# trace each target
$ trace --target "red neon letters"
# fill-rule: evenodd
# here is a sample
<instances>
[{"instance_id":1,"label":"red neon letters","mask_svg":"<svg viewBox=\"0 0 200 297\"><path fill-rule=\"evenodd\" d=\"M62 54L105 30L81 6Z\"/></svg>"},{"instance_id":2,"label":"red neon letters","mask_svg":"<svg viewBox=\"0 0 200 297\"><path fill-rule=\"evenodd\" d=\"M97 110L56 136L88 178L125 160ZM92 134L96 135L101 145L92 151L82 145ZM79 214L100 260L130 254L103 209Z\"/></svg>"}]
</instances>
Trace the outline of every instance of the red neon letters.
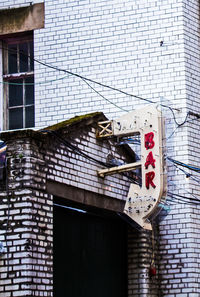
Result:
<instances>
[{"instance_id":1,"label":"red neon letters","mask_svg":"<svg viewBox=\"0 0 200 297\"><path fill-rule=\"evenodd\" d=\"M155 145L154 138L154 133L152 132L145 134L145 146L146 150L153 149ZM154 177L155 177L155 173L154 171L150 171L145 174L145 184L147 189L149 189L150 186L154 188L156 188L156 186L153 181ZM155 162L156 160L154 159L152 151L150 151L146 158L146 161L144 165L146 170L151 165L154 169L155 167Z\"/></svg>"},{"instance_id":2,"label":"red neon letters","mask_svg":"<svg viewBox=\"0 0 200 297\"><path fill-rule=\"evenodd\" d=\"M148 169L148 166L151 165L152 165L153 168L155 168L155 161L156 161L153 157L152 151L150 151L146 159L145 166L146 169Z\"/></svg>"},{"instance_id":3,"label":"red neon letters","mask_svg":"<svg viewBox=\"0 0 200 297\"><path fill-rule=\"evenodd\" d=\"M154 133L152 132L145 134L145 147L148 151L148 149L152 149L153 148L155 144L153 139L154 137Z\"/></svg>"},{"instance_id":4,"label":"red neon letters","mask_svg":"<svg viewBox=\"0 0 200 297\"><path fill-rule=\"evenodd\" d=\"M156 186L153 181L153 180L155 176L155 172L153 171L146 173L145 178L146 176L146 182L145 180L146 184L146 188L149 189L150 184L153 188L156 188Z\"/></svg>"}]
</instances>

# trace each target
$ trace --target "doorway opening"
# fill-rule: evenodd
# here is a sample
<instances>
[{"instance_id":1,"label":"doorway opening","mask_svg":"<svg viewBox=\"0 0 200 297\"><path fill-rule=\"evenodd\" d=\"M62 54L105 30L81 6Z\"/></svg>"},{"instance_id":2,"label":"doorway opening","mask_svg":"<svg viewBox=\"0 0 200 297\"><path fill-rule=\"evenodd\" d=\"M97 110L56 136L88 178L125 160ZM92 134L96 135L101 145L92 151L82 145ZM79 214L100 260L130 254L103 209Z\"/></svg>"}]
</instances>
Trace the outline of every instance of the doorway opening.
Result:
<instances>
[{"instance_id":1,"label":"doorway opening","mask_svg":"<svg viewBox=\"0 0 200 297\"><path fill-rule=\"evenodd\" d=\"M127 297L127 225L115 213L95 208L86 208L84 205L67 203L65 199L55 199L54 202L54 297Z\"/></svg>"}]
</instances>

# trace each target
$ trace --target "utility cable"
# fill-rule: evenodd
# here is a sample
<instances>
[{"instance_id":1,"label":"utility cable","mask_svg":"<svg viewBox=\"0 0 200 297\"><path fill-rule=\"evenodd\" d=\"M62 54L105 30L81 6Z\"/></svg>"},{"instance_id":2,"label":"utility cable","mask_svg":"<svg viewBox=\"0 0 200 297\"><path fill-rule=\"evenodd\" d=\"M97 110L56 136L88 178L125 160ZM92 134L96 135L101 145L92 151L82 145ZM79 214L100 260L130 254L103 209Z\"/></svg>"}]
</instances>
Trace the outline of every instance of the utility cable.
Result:
<instances>
[{"instance_id":1,"label":"utility cable","mask_svg":"<svg viewBox=\"0 0 200 297\"><path fill-rule=\"evenodd\" d=\"M83 157L92 162L100 165L104 167L109 168L113 167L113 166L109 164L96 159L82 151L82 150L75 145L74 145L65 139L62 138L56 131L46 130L42 130L40 131L45 133L45 132L53 134L59 141L59 142L63 144L70 149L70 152L75 153ZM140 185L133 178L123 172L118 173L121 174L134 183Z\"/></svg>"},{"instance_id":2,"label":"utility cable","mask_svg":"<svg viewBox=\"0 0 200 297\"><path fill-rule=\"evenodd\" d=\"M195 198L197 199L189 197L178 194L173 193L171 192L167 192L167 195L169 195L177 197L182 199L186 199L191 202L196 202L200 203L200 199Z\"/></svg>"},{"instance_id":3,"label":"utility cable","mask_svg":"<svg viewBox=\"0 0 200 297\"><path fill-rule=\"evenodd\" d=\"M189 169L193 171L198 172L200 173L200 167L197 167L189 165L179 161L173 159L169 157L166 158L171 162L175 164Z\"/></svg>"},{"instance_id":4,"label":"utility cable","mask_svg":"<svg viewBox=\"0 0 200 297\"><path fill-rule=\"evenodd\" d=\"M98 82L92 79L88 78L76 73L71 72L71 71L54 66L48 63L48 64L41 61L37 59L33 58L32 59L39 64L54 70L64 72L68 74L76 77L83 80L85 83L86 81L88 82L96 84L102 87L110 89L110 90L118 92L130 97L133 97L137 99L142 100L149 103L156 104L158 104L157 103L149 99L144 98L140 96L129 93L117 88L107 85L103 83ZM161 104L160 104L162 107L167 108L172 112L173 118L175 121L176 125L180 127L181 126L185 123L189 114L187 113L185 120L181 123L178 123L175 116L174 111L174 110L178 110L175 108L173 108L167 105ZM16 52L16 50L14 49L9 49L2 47L2 49L8 50ZM28 55L23 52L22 53L22 54L27 56L31 59L30 55ZM117 106L118 108L122 109L121 107ZM90 84L88 86L92 87L90 85Z\"/></svg>"},{"instance_id":5,"label":"utility cable","mask_svg":"<svg viewBox=\"0 0 200 297\"><path fill-rule=\"evenodd\" d=\"M186 178L190 178L198 183L200 183L200 178L198 178L190 173L185 171L185 170L179 167L174 163L173 165L178 169L184 173L186 177Z\"/></svg>"},{"instance_id":6,"label":"utility cable","mask_svg":"<svg viewBox=\"0 0 200 297\"><path fill-rule=\"evenodd\" d=\"M101 97L106 101L118 108L119 108L124 111L127 112L129 111L125 109L120 107L116 104L105 97L99 92L89 84L86 80L82 79L89 87Z\"/></svg>"},{"instance_id":7,"label":"utility cable","mask_svg":"<svg viewBox=\"0 0 200 297\"><path fill-rule=\"evenodd\" d=\"M199 205L200 207L200 200L192 200L191 202L191 198L182 196L183 195L174 194L170 192L166 195L178 201L180 201L186 204L197 205Z\"/></svg>"}]
</instances>

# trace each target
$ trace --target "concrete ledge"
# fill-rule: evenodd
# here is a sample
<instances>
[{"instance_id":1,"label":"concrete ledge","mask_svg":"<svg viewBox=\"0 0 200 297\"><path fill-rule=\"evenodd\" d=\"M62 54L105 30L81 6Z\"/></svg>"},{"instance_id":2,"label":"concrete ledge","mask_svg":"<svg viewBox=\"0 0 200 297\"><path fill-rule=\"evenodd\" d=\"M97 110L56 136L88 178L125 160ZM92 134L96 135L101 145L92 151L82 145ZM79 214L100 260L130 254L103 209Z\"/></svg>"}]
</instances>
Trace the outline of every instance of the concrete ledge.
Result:
<instances>
[{"instance_id":1,"label":"concrete ledge","mask_svg":"<svg viewBox=\"0 0 200 297\"><path fill-rule=\"evenodd\" d=\"M40 29L44 27L44 3L40 3L32 5L26 7L14 8L10 9L0 10L0 35L3 35L16 33L35 30L36 29Z\"/></svg>"},{"instance_id":2,"label":"concrete ledge","mask_svg":"<svg viewBox=\"0 0 200 297\"><path fill-rule=\"evenodd\" d=\"M125 201L117 199L116 199L103 195L93 192L78 188L68 185L53 181L48 180L47 183L47 191L48 193L58 197L63 198L79 203L89 206L95 207L107 210L118 212L123 212Z\"/></svg>"}]
</instances>

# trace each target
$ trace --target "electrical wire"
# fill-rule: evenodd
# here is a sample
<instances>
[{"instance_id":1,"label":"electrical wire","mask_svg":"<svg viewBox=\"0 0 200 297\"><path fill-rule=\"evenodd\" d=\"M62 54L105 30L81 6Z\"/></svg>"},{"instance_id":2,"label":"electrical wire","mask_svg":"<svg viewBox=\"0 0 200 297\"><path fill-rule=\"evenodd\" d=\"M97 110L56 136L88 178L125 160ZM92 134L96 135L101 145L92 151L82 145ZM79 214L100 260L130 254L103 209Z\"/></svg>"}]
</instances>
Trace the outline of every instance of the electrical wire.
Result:
<instances>
[{"instance_id":1,"label":"electrical wire","mask_svg":"<svg viewBox=\"0 0 200 297\"><path fill-rule=\"evenodd\" d=\"M49 131L45 130L42 132L48 132L53 133L56 137L60 141L64 144L71 149L71 151L75 152L89 160L104 166L110 168L111 166L106 163L103 162L95 159L87 154L86 154L80 149L76 146L72 144L64 139L54 131ZM174 198L174 196L176 200L186 203L192 204L196 204L200 205L200 200L197 198L193 198L186 196L181 195L168 192L167 195ZM138 183L136 181L131 178L134 182L134 183ZM191 195L195 197L193 194ZM127 175L126 177L128 177Z\"/></svg>"},{"instance_id":2,"label":"electrical wire","mask_svg":"<svg viewBox=\"0 0 200 297\"><path fill-rule=\"evenodd\" d=\"M184 189L185 192L190 195L195 199L198 200L198 199L195 195L188 191L189 190ZM177 186L174 182L170 181L168 181L168 182L177 188L177 189L182 191L183 189Z\"/></svg>"},{"instance_id":3,"label":"electrical wire","mask_svg":"<svg viewBox=\"0 0 200 297\"><path fill-rule=\"evenodd\" d=\"M168 191L167 196L169 196L173 198L175 197L176 200L191 204L200 205L200 201L199 199L189 198L191 197L186 197L182 195L176 194L169 192Z\"/></svg>"},{"instance_id":4,"label":"electrical wire","mask_svg":"<svg viewBox=\"0 0 200 297\"><path fill-rule=\"evenodd\" d=\"M190 114L190 112L187 112L186 116L182 123L178 123L176 119L175 114L173 108L169 107L171 106L163 105L161 103L161 106L168 108L169 108L169 109L171 112L173 116L174 122L176 123L177 127L180 127L186 123L187 119Z\"/></svg>"},{"instance_id":5,"label":"electrical wire","mask_svg":"<svg viewBox=\"0 0 200 297\"><path fill-rule=\"evenodd\" d=\"M118 108L121 108L119 106L105 97L99 92L89 84L86 80L82 79L89 87L101 97L106 101ZM123 108L120 109L126 112L127 112L129 111Z\"/></svg>"},{"instance_id":6,"label":"electrical wire","mask_svg":"<svg viewBox=\"0 0 200 297\"><path fill-rule=\"evenodd\" d=\"M148 99L144 98L140 96L129 93L117 88L107 85L103 83L98 82L92 79L88 78L76 73L71 72L71 71L54 66L48 63L48 64L41 61L37 59L33 58L33 61L37 62L39 64L54 70L64 72L68 74L76 77L83 80L85 83L88 82L88 86L94 91L94 89L89 83L93 83L105 88L107 88L113 91L115 91L130 97L134 97L135 98L149 103L156 104L158 103ZM174 110L178 110L176 109L164 104L160 104L162 107L167 108L172 112L173 118L177 126L179 127L185 124L190 113L188 112L183 122L182 123L178 123L175 116L174 111ZM18 50L14 49L8 49L3 47L0 48L8 51L12 51L16 52ZM25 54L23 51L20 51L22 54L31 58L30 55ZM95 90L95 92L105 99L105 97L101 95L100 94L99 92ZM114 105L118 108L124 111L124 109L117 105ZM107 99L106 99L107 101L109 100Z\"/></svg>"},{"instance_id":7,"label":"electrical wire","mask_svg":"<svg viewBox=\"0 0 200 297\"><path fill-rule=\"evenodd\" d=\"M185 171L185 170L179 167L174 163L173 165L178 169L184 173L187 178L190 178L198 183L200 183L200 178L198 178L190 173Z\"/></svg>"},{"instance_id":8,"label":"electrical wire","mask_svg":"<svg viewBox=\"0 0 200 297\"><path fill-rule=\"evenodd\" d=\"M133 97L137 99L142 100L149 103L156 104L154 101L126 92L119 89L96 81L85 77L83 76L64 69L59 68L49 64L43 62L37 59L33 58L33 62L34 61L44 66L55 70L64 72L70 75L75 76L81 79L95 92L105 100L116 107L124 111L128 112L129 111L119 106L111 101L101 94L90 85L89 82L96 84L105 88L108 88L114 91L120 92L121 93L127 96ZM192 112L191 111L187 112L185 119L180 123L177 122L175 115L174 110L178 110L176 108L172 108L171 106L163 104L160 104L162 107L167 108L170 110L173 116L174 122L175 122L177 126L176 128L178 128L184 125L187 121L189 115L192 115L198 118L199 120L200 116L200 115ZM174 133L175 133L175 130L172 135L170 135L171 138ZM22 54L24 54L25 55L26 54L22 52ZM32 58L29 56L28 54L29 58Z\"/></svg>"},{"instance_id":9,"label":"electrical wire","mask_svg":"<svg viewBox=\"0 0 200 297\"><path fill-rule=\"evenodd\" d=\"M105 100L110 103L114 105L118 108L124 111L128 111L112 102L106 98L96 90L89 84L89 82L93 83L105 88L111 89L111 90L119 92L127 96L133 97L137 99L142 100L149 103L156 104L154 101L144 98L140 96L129 93L114 87L101 83L78 74L77 74L65 69L59 68L48 63L48 64L34 58L31 59L36 62L44 66L55 70L58 71L64 72L70 75L75 76L81 79L94 91ZM175 115L174 110L178 110L176 108L172 108L171 106L163 104L160 104L162 107L167 108L170 110L173 116L174 121L176 124L178 128L185 124L189 115L193 115L199 119L200 115L192 112L191 111L187 112L185 119L180 123L177 122ZM2 47L1 48L1 49L13 51L15 52L18 50L14 49L9 49ZM30 55L25 54L23 51L20 51L22 54L31 58ZM51 81L55 81L57 80L53 80Z\"/></svg>"},{"instance_id":10,"label":"electrical wire","mask_svg":"<svg viewBox=\"0 0 200 297\"><path fill-rule=\"evenodd\" d=\"M196 114L195 113L196 118L189 120L186 119L185 123L183 124L187 123L190 123L194 121L198 120L200 115ZM173 136L176 131L180 126L178 126L180 125L176 126L174 130L173 129L172 133L165 139L168 140ZM194 114L189 111L187 116L186 117L190 116L188 115L193 115L194 117Z\"/></svg>"},{"instance_id":11,"label":"electrical wire","mask_svg":"<svg viewBox=\"0 0 200 297\"><path fill-rule=\"evenodd\" d=\"M200 173L200 167L197 167L186 164L177 160L175 160L169 157L166 158L171 162L175 164L189 169L196 172Z\"/></svg>"},{"instance_id":12,"label":"electrical wire","mask_svg":"<svg viewBox=\"0 0 200 297\"><path fill-rule=\"evenodd\" d=\"M176 127L172 132L166 139L167 140L169 140L174 134L179 127L180 126L176 126Z\"/></svg>"},{"instance_id":13,"label":"electrical wire","mask_svg":"<svg viewBox=\"0 0 200 297\"><path fill-rule=\"evenodd\" d=\"M45 63L39 60L34 58L33 60L38 63L46 67L59 71L67 73L68 75L72 75L80 79L86 83L90 88L105 100L116 107L119 108L124 111L129 111L120 107L111 101L106 98L94 88L89 83L93 83L105 88L111 89L111 90L119 92L127 96L133 97L137 99L142 100L149 103L155 103L153 104L157 103L153 101L124 91L119 89L96 81L92 79L87 78L83 76L64 69L59 68L55 66ZM178 110L167 105L161 104L162 107L167 108L171 111L173 118L174 121L177 126L172 133L167 139L171 138L175 132L177 128L183 126L186 122L190 122L197 119L193 119L189 121L188 120L188 116L191 115L196 116L199 120L199 115L191 112L187 112L185 119L180 123L176 120L176 116L175 115L174 110ZM87 155L79 150L68 142L62 139L62 143L64 141L65 144L73 150L74 150L81 155L90 160L94 162L97 162L103 166L109 167L108 166L108 164L98 161L92 157ZM195 171L200 172L200 168L194 167L172 159L168 157L169 160L179 165ZM48 83L53 81L60 80L66 78L66 75L65 77L58 79L50 81L43 83ZM57 134L57 138L59 137Z\"/></svg>"},{"instance_id":14,"label":"electrical wire","mask_svg":"<svg viewBox=\"0 0 200 297\"><path fill-rule=\"evenodd\" d=\"M183 204L196 205L200 205L200 204L194 203L189 202L191 201L184 201L186 200L176 198L172 195L167 195L167 200L170 204L171 206L171 203L176 205L179 204Z\"/></svg>"},{"instance_id":15,"label":"electrical wire","mask_svg":"<svg viewBox=\"0 0 200 297\"><path fill-rule=\"evenodd\" d=\"M65 139L62 138L56 131L46 130L41 130L41 132L46 133L50 133L54 135L60 143L64 144L66 147L70 149L70 152L75 153L94 163L95 163L107 168L111 168L113 166L109 164L96 159L82 151L78 146L74 145ZM131 177L123 172L118 173L124 176L132 182L139 185L140 184Z\"/></svg>"},{"instance_id":16,"label":"electrical wire","mask_svg":"<svg viewBox=\"0 0 200 297\"><path fill-rule=\"evenodd\" d=\"M34 58L34 61L44 66L55 70L64 72L81 79L86 83L87 82L93 83L105 88L107 88L113 91L115 91L125 95L131 97L147 102L153 104L157 104L157 102L155 102L149 99L144 98L140 96L129 93L117 88L107 85L103 83L98 82L94 80L72 72L64 69L59 68L54 66L40 61ZM172 112L173 118L177 126L179 126L179 127L185 124L189 115L189 112L187 113L185 118L183 122L182 123L178 123L175 116L174 111L174 110L178 110L175 108L173 108L167 105L161 104L160 104L162 107L167 108ZM88 83L88 85L94 92L94 88ZM124 111L125 110L116 105L119 108Z\"/></svg>"}]
</instances>

